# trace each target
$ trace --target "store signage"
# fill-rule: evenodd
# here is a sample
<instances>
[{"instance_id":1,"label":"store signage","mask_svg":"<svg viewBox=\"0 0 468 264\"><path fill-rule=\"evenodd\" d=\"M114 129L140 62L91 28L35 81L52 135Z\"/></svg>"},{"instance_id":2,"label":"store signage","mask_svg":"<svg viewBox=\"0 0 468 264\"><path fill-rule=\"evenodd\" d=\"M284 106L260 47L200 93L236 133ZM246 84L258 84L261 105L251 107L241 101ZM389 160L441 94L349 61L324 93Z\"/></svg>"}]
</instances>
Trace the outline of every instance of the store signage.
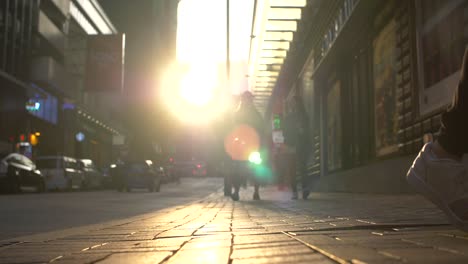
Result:
<instances>
[{"instance_id":1,"label":"store signage","mask_svg":"<svg viewBox=\"0 0 468 264\"><path fill-rule=\"evenodd\" d=\"M335 15L335 19L331 24L326 32L323 37L321 55L325 56L326 52L330 49L333 44L334 40L336 39L347 20L351 15L355 6L356 6L359 0L345 0L342 5L339 12Z\"/></svg>"},{"instance_id":2,"label":"store signage","mask_svg":"<svg viewBox=\"0 0 468 264\"><path fill-rule=\"evenodd\" d=\"M277 130L279 131L273 131L272 134L272 139L275 144L280 144L284 143L284 138L282 130Z\"/></svg>"},{"instance_id":3,"label":"store signage","mask_svg":"<svg viewBox=\"0 0 468 264\"><path fill-rule=\"evenodd\" d=\"M41 103L33 100L29 100L30 101L26 102L26 105L25 106L27 111L33 112L38 111L39 111L40 107L41 107Z\"/></svg>"},{"instance_id":4,"label":"store signage","mask_svg":"<svg viewBox=\"0 0 468 264\"><path fill-rule=\"evenodd\" d=\"M123 87L123 72L125 35L121 34L116 34L112 35L93 35L88 37L87 69L86 80L86 89L94 91L121 91Z\"/></svg>"}]
</instances>

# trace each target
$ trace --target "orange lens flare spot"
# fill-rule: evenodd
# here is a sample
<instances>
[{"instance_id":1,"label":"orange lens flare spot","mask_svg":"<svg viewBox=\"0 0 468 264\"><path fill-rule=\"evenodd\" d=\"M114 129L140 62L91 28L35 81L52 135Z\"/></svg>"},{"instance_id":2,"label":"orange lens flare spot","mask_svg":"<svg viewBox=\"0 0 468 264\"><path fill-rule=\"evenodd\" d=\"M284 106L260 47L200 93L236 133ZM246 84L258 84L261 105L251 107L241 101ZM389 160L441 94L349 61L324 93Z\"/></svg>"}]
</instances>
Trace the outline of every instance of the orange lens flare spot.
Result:
<instances>
[{"instance_id":1,"label":"orange lens flare spot","mask_svg":"<svg viewBox=\"0 0 468 264\"><path fill-rule=\"evenodd\" d=\"M238 160L245 161L249 160L249 157L251 153L259 150L260 146L260 141L259 136L255 129L247 125L242 124L236 127L225 137L224 141L224 145L226 153L234 160Z\"/></svg>"}]
</instances>

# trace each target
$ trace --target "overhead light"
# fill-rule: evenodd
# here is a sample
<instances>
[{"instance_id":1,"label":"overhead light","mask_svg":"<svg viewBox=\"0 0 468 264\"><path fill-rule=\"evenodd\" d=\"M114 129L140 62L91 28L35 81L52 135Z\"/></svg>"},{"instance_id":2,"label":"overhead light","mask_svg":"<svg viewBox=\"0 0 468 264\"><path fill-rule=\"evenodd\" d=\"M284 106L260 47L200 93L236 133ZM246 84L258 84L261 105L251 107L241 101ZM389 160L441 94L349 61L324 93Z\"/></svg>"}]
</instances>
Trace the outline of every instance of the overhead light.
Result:
<instances>
[{"instance_id":1,"label":"overhead light","mask_svg":"<svg viewBox=\"0 0 468 264\"><path fill-rule=\"evenodd\" d=\"M269 20L266 25L266 30L271 31L296 31L297 29L297 23L296 21L278 20Z\"/></svg>"}]
</instances>

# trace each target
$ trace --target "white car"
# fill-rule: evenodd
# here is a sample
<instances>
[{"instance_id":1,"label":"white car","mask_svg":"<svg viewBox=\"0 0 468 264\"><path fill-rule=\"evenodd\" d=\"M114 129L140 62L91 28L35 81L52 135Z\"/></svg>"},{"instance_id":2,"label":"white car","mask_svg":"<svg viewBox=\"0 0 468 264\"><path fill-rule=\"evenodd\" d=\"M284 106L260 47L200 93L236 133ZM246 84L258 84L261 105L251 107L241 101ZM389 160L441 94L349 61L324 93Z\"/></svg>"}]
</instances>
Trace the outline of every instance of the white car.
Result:
<instances>
[{"instance_id":1,"label":"white car","mask_svg":"<svg viewBox=\"0 0 468 264\"><path fill-rule=\"evenodd\" d=\"M80 170L78 162L76 159L64 156L43 156L36 159L36 164L38 168L41 172L45 179L46 187L47 190L64 190L81 189L84 183L83 174Z\"/></svg>"}]
</instances>

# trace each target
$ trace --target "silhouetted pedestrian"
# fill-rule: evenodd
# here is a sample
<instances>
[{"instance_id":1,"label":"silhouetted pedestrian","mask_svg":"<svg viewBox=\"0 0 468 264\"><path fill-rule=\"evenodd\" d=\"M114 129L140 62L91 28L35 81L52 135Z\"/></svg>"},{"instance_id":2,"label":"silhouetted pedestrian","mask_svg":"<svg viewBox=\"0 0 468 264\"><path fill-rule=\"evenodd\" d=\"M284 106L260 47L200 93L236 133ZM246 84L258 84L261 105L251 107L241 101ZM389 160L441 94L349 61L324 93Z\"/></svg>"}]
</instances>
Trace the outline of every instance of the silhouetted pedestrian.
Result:
<instances>
[{"instance_id":1,"label":"silhouetted pedestrian","mask_svg":"<svg viewBox=\"0 0 468 264\"><path fill-rule=\"evenodd\" d=\"M284 137L287 151L289 152L288 169L292 193L292 199L298 199L297 182L297 173L299 176L301 181L302 191L302 198L307 199L310 193L310 181L307 172L307 163L310 145L309 135L310 137L309 121L307 113L303 104L302 99L298 96L294 96L294 103L286 116L284 124Z\"/></svg>"},{"instance_id":2,"label":"silhouetted pedestrian","mask_svg":"<svg viewBox=\"0 0 468 264\"><path fill-rule=\"evenodd\" d=\"M265 132L263 119L253 103L253 95L247 91L242 94L239 106L235 112L233 118L235 126L225 141L225 145L233 160L232 165L231 183L234 188L231 198L235 201L239 200L239 190L242 183L246 178L250 177L254 182L254 189L253 200L260 200L259 191L259 182L249 167L249 156L252 152L256 152L260 153L265 144L264 135Z\"/></svg>"}]
</instances>

